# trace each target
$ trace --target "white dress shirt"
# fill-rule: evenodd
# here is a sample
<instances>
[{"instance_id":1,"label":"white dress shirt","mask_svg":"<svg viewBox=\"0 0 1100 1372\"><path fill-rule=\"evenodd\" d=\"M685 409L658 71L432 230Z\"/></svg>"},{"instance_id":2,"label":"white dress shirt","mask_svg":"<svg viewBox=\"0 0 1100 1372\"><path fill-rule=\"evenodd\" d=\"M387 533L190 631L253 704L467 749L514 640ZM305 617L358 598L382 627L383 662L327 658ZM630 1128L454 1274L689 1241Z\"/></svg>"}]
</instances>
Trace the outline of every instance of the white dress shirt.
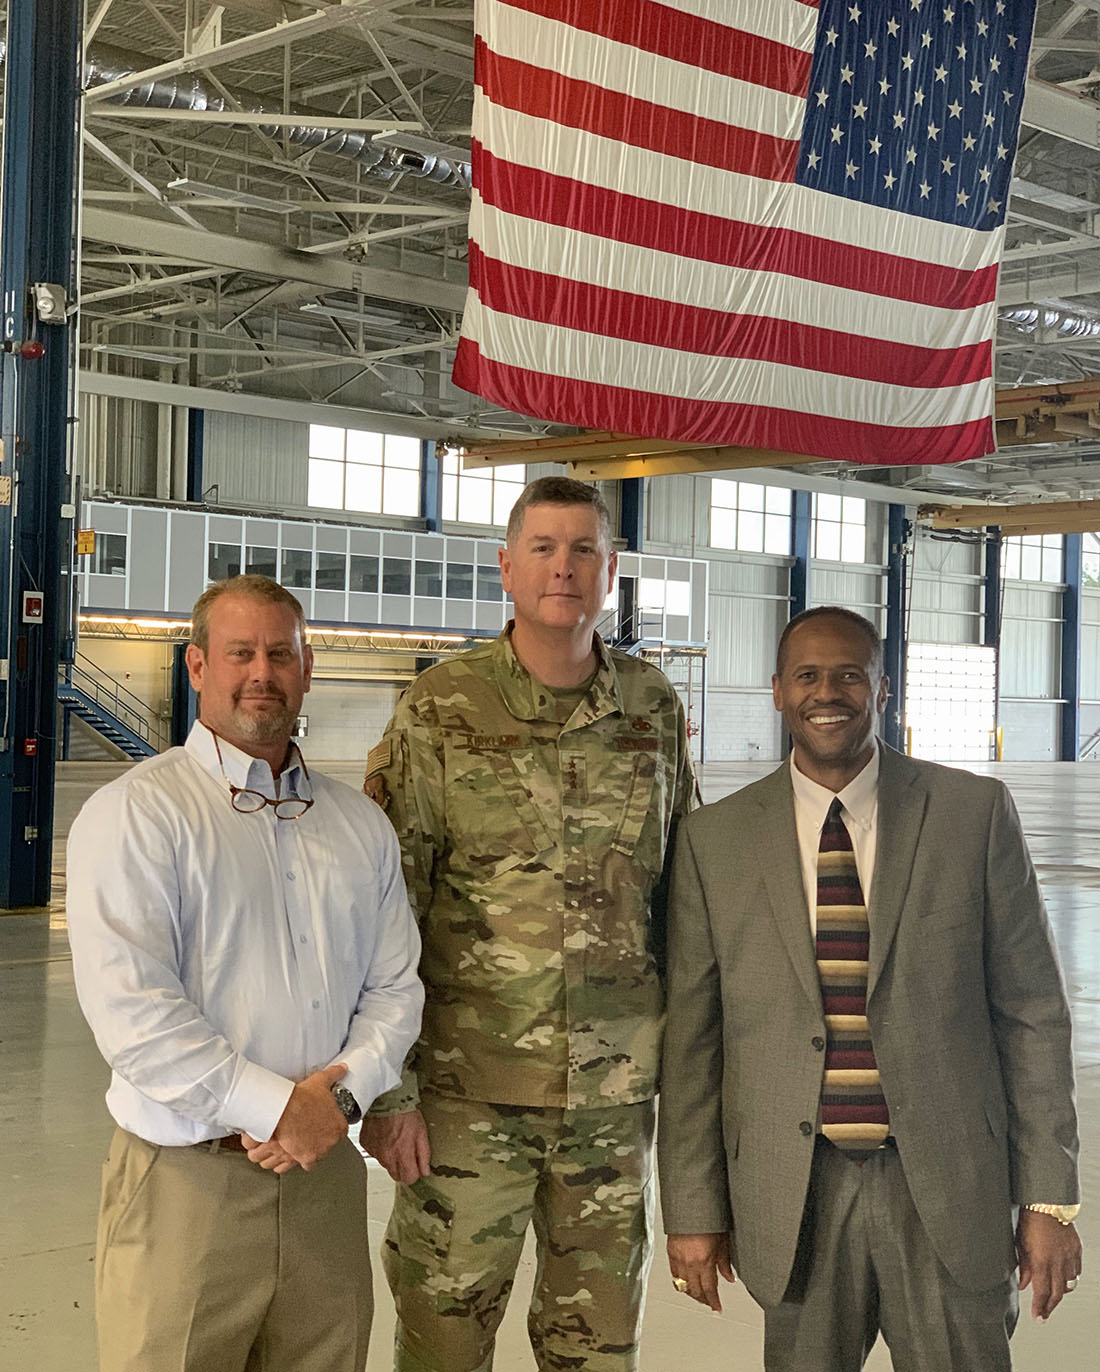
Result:
<instances>
[{"instance_id":1,"label":"white dress shirt","mask_svg":"<svg viewBox=\"0 0 1100 1372\"><path fill-rule=\"evenodd\" d=\"M817 872L821 831L831 803L838 796L841 802L843 819L851 836L857 869L870 919L870 898L876 853L878 806L879 749L876 743L872 757L858 775L838 793L816 783L797 769L792 752L790 763L796 824L804 889L806 897L811 930L816 936Z\"/></svg>"},{"instance_id":2,"label":"white dress shirt","mask_svg":"<svg viewBox=\"0 0 1100 1372\"><path fill-rule=\"evenodd\" d=\"M418 1035L424 992L416 972L421 944L406 898L397 839L382 811L368 797L316 772L307 780L296 747L276 786L269 766L219 739L224 775L209 728L196 722L185 745L148 760L98 791L86 802L69 835L67 864L68 922L79 1001L112 1074L106 1105L118 1124L153 1144L186 1145L244 1130L259 1141L270 1138L297 1081L332 1063L347 1062L345 1084L363 1109L398 1082L403 1059ZM278 819L270 806L249 815L234 810L227 780L270 796L312 796L314 805L299 819Z\"/></svg>"}]
</instances>

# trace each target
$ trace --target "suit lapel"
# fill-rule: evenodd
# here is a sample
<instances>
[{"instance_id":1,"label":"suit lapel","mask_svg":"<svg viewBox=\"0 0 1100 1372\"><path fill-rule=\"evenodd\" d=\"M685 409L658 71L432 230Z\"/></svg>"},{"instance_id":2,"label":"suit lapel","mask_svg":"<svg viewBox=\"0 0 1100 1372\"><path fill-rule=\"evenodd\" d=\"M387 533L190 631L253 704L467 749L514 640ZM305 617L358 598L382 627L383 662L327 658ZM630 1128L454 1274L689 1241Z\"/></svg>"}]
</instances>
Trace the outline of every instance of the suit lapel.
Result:
<instances>
[{"instance_id":1,"label":"suit lapel","mask_svg":"<svg viewBox=\"0 0 1100 1372\"><path fill-rule=\"evenodd\" d=\"M908 888L927 801L927 791L920 778L918 769L903 755L883 745L881 751L875 867L868 911L870 926L870 951L868 975L868 999L872 995L895 938Z\"/></svg>"},{"instance_id":2,"label":"suit lapel","mask_svg":"<svg viewBox=\"0 0 1100 1372\"><path fill-rule=\"evenodd\" d=\"M757 848L762 866L773 915L797 975L812 1003L820 1008L821 995L802 874L791 784L788 764L784 764L761 784L757 800L760 807Z\"/></svg>"}]
</instances>

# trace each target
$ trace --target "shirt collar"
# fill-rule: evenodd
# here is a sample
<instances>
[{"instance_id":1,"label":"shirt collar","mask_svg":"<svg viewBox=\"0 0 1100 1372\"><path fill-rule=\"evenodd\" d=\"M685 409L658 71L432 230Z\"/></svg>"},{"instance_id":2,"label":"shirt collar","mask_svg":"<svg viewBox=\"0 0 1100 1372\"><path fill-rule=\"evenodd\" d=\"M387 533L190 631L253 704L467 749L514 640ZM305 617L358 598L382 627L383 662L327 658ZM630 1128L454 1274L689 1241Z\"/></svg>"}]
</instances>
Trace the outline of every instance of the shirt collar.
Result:
<instances>
[{"instance_id":1,"label":"shirt collar","mask_svg":"<svg viewBox=\"0 0 1100 1372\"><path fill-rule=\"evenodd\" d=\"M312 790L303 768L303 759L297 744L291 742L287 764L282 770L277 787L269 764L242 751L218 734L216 747L214 731L200 721L195 720L184 747L200 766L222 785L226 779L237 788L255 790L272 799L294 796L303 799L312 799ZM222 763L217 760L220 748Z\"/></svg>"},{"instance_id":2,"label":"shirt collar","mask_svg":"<svg viewBox=\"0 0 1100 1372\"><path fill-rule=\"evenodd\" d=\"M497 683L509 712L518 719L533 720L541 718L552 719L555 707L552 700L540 705L539 698L544 692L516 655L511 637L514 620L510 622L495 641L494 650ZM593 644L598 660L596 672L581 703L570 720L570 727L582 727L608 714L623 713L622 696L618 677L611 655L598 634L593 632Z\"/></svg>"},{"instance_id":3,"label":"shirt collar","mask_svg":"<svg viewBox=\"0 0 1100 1372\"><path fill-rule=\"evenodd\" d=\"M793 752L790 759L790 772L796 803L807 814L813 817L815 824L822 824L834 798L839 798L846 817L863 829L869 830L874 826L877 804L877 786L880 768L880 750L876 742L872 756L862 770L838 793L820 785L802 773L795 765Z\"/></svg>"}]
</instances>

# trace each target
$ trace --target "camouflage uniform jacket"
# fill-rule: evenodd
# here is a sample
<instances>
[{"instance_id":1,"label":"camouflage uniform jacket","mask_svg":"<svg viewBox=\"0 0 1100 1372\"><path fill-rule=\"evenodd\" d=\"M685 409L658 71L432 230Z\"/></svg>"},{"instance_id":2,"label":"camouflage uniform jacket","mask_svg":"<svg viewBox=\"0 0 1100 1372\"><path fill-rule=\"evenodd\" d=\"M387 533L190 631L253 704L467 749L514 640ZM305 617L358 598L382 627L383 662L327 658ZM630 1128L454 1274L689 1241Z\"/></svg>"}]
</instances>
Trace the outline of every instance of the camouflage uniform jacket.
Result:
<instances>
[{"instance_id":1,"label":"camouflage uniform jacket","mask_svg":"<svg viewBox=\"0 0 1100 1372\"><path fill-rule=\"evenodd\" d=\"M664 867L675 823L698 802L682 707L666 676L648 663L595 641L600 664L590 686L563 725L558 701L523 668L512 650L509 627L498 639L425 671L405 692L381 742L368 758L367 790L383 799L401 842L407 887L424 942L420 971L427 991L422 1034L400 1086L378 1100L372 1114L414 1109L420 1084L447 1095L512 1105L584 1108L639 1102L655 1094L663 1018Z\"/></svg>"}]
</instances>

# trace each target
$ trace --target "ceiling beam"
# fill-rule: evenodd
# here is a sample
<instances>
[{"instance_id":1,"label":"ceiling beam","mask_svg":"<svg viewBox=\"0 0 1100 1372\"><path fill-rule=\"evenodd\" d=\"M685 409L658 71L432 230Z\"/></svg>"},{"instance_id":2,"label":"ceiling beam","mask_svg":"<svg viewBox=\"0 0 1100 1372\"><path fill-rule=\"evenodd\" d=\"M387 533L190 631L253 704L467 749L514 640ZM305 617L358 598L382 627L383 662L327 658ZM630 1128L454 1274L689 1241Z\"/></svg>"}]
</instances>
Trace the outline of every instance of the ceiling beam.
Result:
<instances>
[{"instance_id":1,"label":"ceiling beam","mask_svg":"<svg viewBox=\"0 0 1100 1372\"><path fill-rule=\"evenodd\" d=\"M79 376L79 392L202 410L252 415L289 422L325 424L365 431L407 435L436 440L454 445L483 441L486 437L503 436L507 431L488 426L477 428L444 418L418 418L399 413L327 404L293 401L270 396L153 381L101 372L81 370Z\"/></svg>"},{"instance_id":2,"label":"ceiling beam","mask_svg":"<svg viewBox=\"0 0 1100 1372\"><path fill-rule=\"evenodd\" d=\"M923 507L919 513L936 530L973 529L999 526L1005 533L1036 532L1082 532L1100 530L1100 500L1085 501L1055 501L1039 503L964 508L939 506Z\"/></svg>"},{"instance_id":3,"label":"ceiling beam","mask_svg":"<svg viewBox=\"0 0 1100 1372\"><path fill-rule=\"evenodd\" d=\"M1031 76L1027 81L1021 118L1024 125L1095 150L1100 148L1100 103L1086 97ZM1097 0L1096 8L1100 11L1100 0Z\"/></svg>"},{"instance_id":4,"label":"ceiling beam","mask_svg":"<svg viewBox=\"0 0 1100 1372\"><path fill-rule=\"evenodd\" d=\"M457 312L464 308L466 290L462 284L352 263L236 237L195 230L185 226L88 206L83 213L82 228L84 239L146 250L153 241L174 259L253 273L279 280L298 281L332 290L343 290L392 301Z\"/></svg>"},{"instance_id":5,"label":"ceiling beam","mask_svg":"<svg viewBox=\"0 0 1100 1372\"><path fill-rule=\"evenodd\" d=\"M595 461L581 459L568 464L570 475L581 480L604 479L622 479L664 475L695 474L795 465L813 461L804 455L737 447L713 447L700 449L676 451L654 456L641 456Z\"/></svg>"},{"instance_id":6,"label":"ceiling beam","mask_svg":"<svg viewBox=\"0 0 1100 1372\"><path fill-rule=\"evenodd\" d=\"M292 114L273 111L248 111L112 106L92 112L113 120L167 121L264 127L311 128L322 126L326 129L372 133L393 130L424 132L425 124L421 121L409 121L331 116L318 112L307 114Z\"/></svg>"},{"instance_id":7,"label":"ceiling beam","mask_svg":"<svg viewBox=\"0 0 1100 1372\"><path fill-rule=\"evenodd\" d=\"M84 100L86 108L103 103L138 86L170 77L240 61L277 47L287 46L302 38L311 37L351 23L366 24L373 20L383 20L388 12L405 4L408 0L345 0L342 4L330 6L319 13L275 26L205 51L192 53L171 61L92 87L85 92Z\"/></svg>"}]
</instances>

